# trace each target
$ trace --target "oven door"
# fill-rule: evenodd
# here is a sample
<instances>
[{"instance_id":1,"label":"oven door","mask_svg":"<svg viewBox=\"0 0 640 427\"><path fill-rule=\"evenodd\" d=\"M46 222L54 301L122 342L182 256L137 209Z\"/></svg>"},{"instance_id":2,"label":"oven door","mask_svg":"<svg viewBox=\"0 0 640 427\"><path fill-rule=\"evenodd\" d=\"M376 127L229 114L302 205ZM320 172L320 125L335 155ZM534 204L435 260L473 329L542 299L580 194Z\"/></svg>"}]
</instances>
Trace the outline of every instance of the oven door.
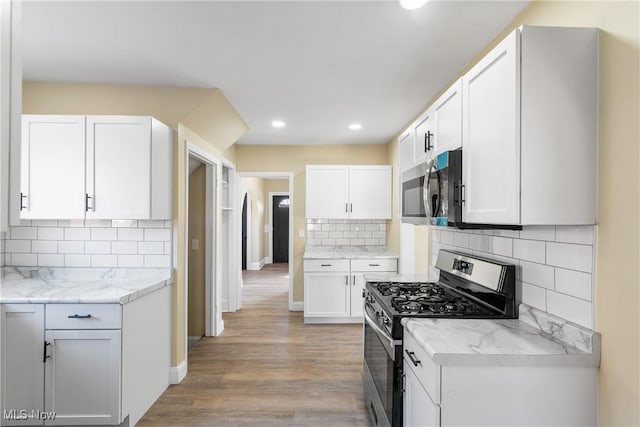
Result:
<instances>
[{"instance_id":1,"label":"oven door","mask_svg":"<svg viewBox=\"0 0 640 427\"><path fill-rule=\"evenodd\" d=\"M376 419L373 420L376 425L382 425L401 426L402 420L402 392L401 388L402 368L402 363L396 364L395 361L398 351L401 355L401 345L395 341L382 330L371 316L371 307L365 304L364 321L364 358L373 383L371 387L377 395L382 406L387 422L380 422ZM383 416L383 414L376 414L374 418ZM399 357L400 363L403 358Z\"/></svg>"}]
</instances>

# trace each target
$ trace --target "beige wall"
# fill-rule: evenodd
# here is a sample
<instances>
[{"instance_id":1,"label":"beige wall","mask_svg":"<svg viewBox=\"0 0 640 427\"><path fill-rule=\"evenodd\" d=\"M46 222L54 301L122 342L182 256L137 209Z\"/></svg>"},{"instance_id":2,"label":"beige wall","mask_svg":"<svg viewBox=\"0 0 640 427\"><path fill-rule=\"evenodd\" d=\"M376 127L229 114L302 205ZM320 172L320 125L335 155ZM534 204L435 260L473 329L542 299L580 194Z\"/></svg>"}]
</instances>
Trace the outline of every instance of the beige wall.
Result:
<instances>
[{"instance_id":1,"label":"beige wall","mask_svg":"<svg viewBox=\"0 0 640 427\"><path fill-rule=\"evenodd\" d=\"M264 227L267 216L268 205L265 205L265 181L263 178L251 177L242 177L240 180L240 201L244 198L244 193L249 193L251 206L247 207L250 212L251 223L247 225L251 227L250 238L250 253L247 254L247 263L258 263L266 257L265 248L266 233L264 231Z\"/></svg>"},{"instance_id":2,"label":"beige wall","mask_svg":"<svg viewBox=\"0 0 640 427\"><path fill-rule=\"evenodd\" d=\"M188 198L189 210L188 214L189 226L188 234L189 240L188 291L188 336L204 336L205 330L205 225L206 173L205 165L201 165L189 176L189 193ZM199 241L199 249L194 249L192 243L195 238Z\"/></svg>"},{"instance_id":3,"label":"beige wall","mask_svg":"<svg viewBox=\"0 0 640 427\"><path fill-rule=\"evenodd\" d=\"M600 40L599 179L600 196L596 264L596 328L602 335L602 360L599 375L599 424L605 426L640 426L640 298L639 287L640 231L639 192L640 132L639 128L640 54L639 2L619 2L615 1L585 2L536 2L531 4L498 36L494 42L469 63L465 69L450 79L451 84L473 65L510 31L520 25L597 27L601 29ZM396 248L399 232L395 218L391 225L389 240L392 248ZM398 149L395 140L389 144L389 151Z\"/></svg>"},{"instance_id":4,"label":"beige wall","mask_svg":"<svg viewBox=\"0 0 640 427\"><path fill-rule=\"evenodd\" d=\"M186 234L187 222L185 206L187 201L186 180L186 147L187 141L216 157L235 161L235 149L232 144L246 132L247 126L220 90L209 88L191 88L148 86L31 82L23 82L23 112L27 114L93 114L126 115L151 115L173 128L177 135L174 146L173 190L174 198L173 220L175 241L174 246L174 258L177 262L172 302L172 365L176 366L186 359L185 340L185 286L186 264L185 250L188 238ZM217 225L220 230L222 223L219 216ZM219 246L216 252L220 257L221 252ZM217 269L216 274L221 276L221 269ZM215 205L221 205L219 199Z\"/></svg>"},{"instance_id":5,"label":"beige wall","mask_svg":"<svg viewBox=\"0 0 640 427\"><path fill-rule=\"evenodd\" d=\"M312 146L260 146L236 145L236 163L238 172L292 172L294 176L294 193L292 198L294 222L293 257L290 261L293 265L294 279L293 302L301 302L303 298L302 256L304 252L305 239L298 237L298 229L306 230L305 207L305 165L310 164L387 164L387 147L383 145L334 145Z\"/></svg>"}]
</instances>

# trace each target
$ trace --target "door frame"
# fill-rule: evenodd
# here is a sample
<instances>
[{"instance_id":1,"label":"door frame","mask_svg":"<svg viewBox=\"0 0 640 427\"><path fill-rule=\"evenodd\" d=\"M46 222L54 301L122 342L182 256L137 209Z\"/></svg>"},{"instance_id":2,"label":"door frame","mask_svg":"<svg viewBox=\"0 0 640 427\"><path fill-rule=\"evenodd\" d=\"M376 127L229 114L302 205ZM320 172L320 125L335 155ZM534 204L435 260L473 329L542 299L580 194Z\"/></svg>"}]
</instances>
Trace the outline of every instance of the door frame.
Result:
<instances>
[{"instance_id":1,"label":"door frame","mask_svg":"<svg viewBox=\"0 0 640 427\"><path fill-rule=\"evenodd\" d=\"M293 297L293 280L294 276L293 267L293 240L294 222L293 218L294 206L294 198L290 195L294 194L294 172L237 172L238 178L248 177L275 179L287 179L289 183L290 204L289 227L289 261L288 265L289 287L288 305L290 311L302 311L301 304L302 303L294 304ZM241 242L241 227L237 227L238 239ZM241 216L242 206L240 205L237 210L239 211L238 215ZM237 223L241 223L241 217ZM237 286L240 287L240 280ZM240 252L237 253L241 256Z\"/></svg>"},{"instance_id":2,"label":"door frame","mask_svg":"<svg viewBox=\"0 0 640 427\"><path fill-rule=\"evenodd\" d=\"M273 263L273 196L288 196L291 204L291 196L289 192L269 192L269 221L268 225L269 229L269 251L267 261L267 263ZM292 214L291 207L289 207L289 218ZM289 231L291 234L291 226ZM289 257L289 263L291 260Z\"/></svg>"},{"instance_id":3,"label":"door frame","mask_svg":"<svg viewBox=\"0 0 640 427\"><path fill-rule=\"evenodd\" d=\"M221 181L222 163L217 157L198 146L186 140L184 162L185 183L184 194L188 194L189 188L189 159L193 158L204 164L206 168L205 201L205 241L203 246L205 251L205 336L217 336L223 331L224 327L221 314L221 307L219 283L219 275L221 270L218 265L219 244L217 238L220 229L221 215L219 215L220 205L220 191L218 187ZM184 342L185 360L188 359L188 281L189 250L190 244L188 235L189 227L189 208L188 197L185 197L184 205L185 213L184 252L185 266L183 274L184 288Z\"/></svg>"}]
</instances>

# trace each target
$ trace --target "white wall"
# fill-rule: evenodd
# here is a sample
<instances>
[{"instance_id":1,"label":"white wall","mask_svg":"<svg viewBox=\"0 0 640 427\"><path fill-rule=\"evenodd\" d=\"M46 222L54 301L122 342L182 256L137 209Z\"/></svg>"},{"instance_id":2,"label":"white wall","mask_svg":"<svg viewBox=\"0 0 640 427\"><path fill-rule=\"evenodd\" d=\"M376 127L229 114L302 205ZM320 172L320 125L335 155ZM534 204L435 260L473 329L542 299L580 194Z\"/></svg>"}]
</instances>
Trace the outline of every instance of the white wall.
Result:
<instances>
[{"instance_id":1,"label":"white wall","mask_svg":"<svg viewBox=\"0 0 640 427\"><path fill-rule=\"evenodd\" d=\"M440 227L433 227L431 265L435 264L437 253L440 248L457 250L511 263L517 265L517 298L524 303L592 329L595 327L593 299L595 291L595 246L597 235L597 226L529 226L520 231L498 230L458 230Z\"/></svg>"}]
</instances>

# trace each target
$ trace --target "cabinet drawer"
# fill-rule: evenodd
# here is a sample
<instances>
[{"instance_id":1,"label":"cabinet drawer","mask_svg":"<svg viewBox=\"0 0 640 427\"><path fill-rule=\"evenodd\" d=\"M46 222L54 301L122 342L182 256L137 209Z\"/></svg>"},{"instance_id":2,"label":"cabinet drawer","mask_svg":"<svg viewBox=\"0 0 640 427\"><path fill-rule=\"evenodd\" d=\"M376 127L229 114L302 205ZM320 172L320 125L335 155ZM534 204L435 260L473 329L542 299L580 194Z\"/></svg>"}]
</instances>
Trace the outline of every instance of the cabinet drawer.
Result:
<instances>
[{"instance_id":1,"label":"cabinet drawer","mask_svg":"<svg viewBox=\"0 0 640 427\"><path fill-rule=\"evenodd\" d=\"M326 259L324 260L304 260L304 272L349 272L350 268L349 259Z\"/></svg>"},{"instance_id":2,"label":"cabinet drawer","mask_svg":"<svg viewBox=\"0 0 640 427\"><path fill-rule=\"evenodd\" d=\"M428 356L411 335L405 332L403 336L403 344L404 348L403 355L404 359L413 371L418 379L432 399L435 404L440 404L440 384L441 378L440 371L440 366L434 363Z\"/></svg>"},{"instance_id":3,"label":"cabinet drawer","mask_svg":"<svg viewBox=\"0 0 640 427\"><path fill-rule=\"evenodd\" d=\"M46 304L45 325L47 329L121 329L121 306L118 304Z\"/></svg>"},{"instance_id":4,"label":"cabinet drawer","mask_svg":"<svg viewBox=\"0 0 640 427\"><path fill-rule=\"evenodd\" d=\"M351 262L351 270L353 271L374 272L378 271L393 272L397 271L397 259L352 259Z\"/></svg>"}]
</instances>

